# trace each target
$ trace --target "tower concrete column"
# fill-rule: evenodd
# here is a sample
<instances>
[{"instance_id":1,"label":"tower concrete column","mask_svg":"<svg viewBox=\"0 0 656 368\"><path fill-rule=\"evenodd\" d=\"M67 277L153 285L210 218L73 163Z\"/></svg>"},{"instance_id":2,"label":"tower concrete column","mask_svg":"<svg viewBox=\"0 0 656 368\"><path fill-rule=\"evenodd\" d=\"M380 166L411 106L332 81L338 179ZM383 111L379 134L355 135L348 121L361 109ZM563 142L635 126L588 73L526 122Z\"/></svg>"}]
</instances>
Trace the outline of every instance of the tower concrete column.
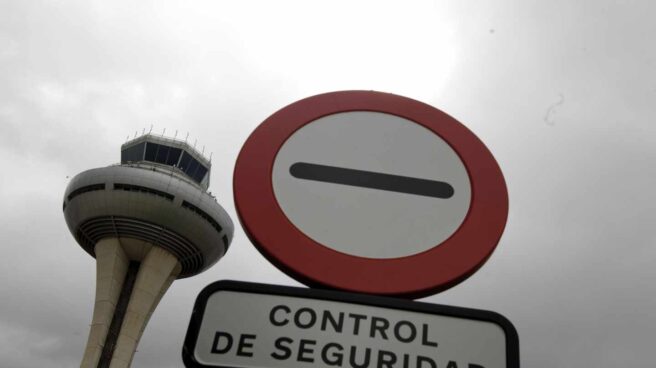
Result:
<instances>
[{"instance_id":1,"label":"tower concrete column","mask_svg":"<svg viewBox=\"0 0 656 368\"><path fill-rule=\"evenodd\" d=\"M128 268L129 261L116 238L103 238L95 245L96 265L96 293L91 327L83 359L80 368L96 368L98 364L121 291Z\"/></svg>"},{"instance_id":2,"label":"tower concrete column","mask_svg":"<svg viewBox=\"0 0 656 368\"><path fill-rule=\"evenodd\" d=\"M128 368L131 362L139 340L152 313L164 294L178 274L181 268L177 259L170 252L158 247L151 247L140 266L123 321L114 352L111 361L110 368Z\"/></svg>"}]
</instances>

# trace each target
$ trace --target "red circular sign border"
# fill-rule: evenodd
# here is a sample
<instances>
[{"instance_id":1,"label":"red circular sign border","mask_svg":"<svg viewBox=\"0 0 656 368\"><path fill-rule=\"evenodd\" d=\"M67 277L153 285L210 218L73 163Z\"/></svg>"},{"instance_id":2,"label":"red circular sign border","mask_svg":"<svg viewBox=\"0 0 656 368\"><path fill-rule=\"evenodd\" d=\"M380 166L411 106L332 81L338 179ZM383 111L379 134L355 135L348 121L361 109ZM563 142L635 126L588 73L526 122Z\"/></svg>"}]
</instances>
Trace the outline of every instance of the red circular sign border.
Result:
<instances>
[{"instance_id":1,"label":"red circular sign border","mask_svg":"<svg viewBox=\"0 0 656 368\"><path fill-rule=\"evenodd\" d=\"M504 230L508 212L508 196L504 178L497 163L488 149L473 133L455 119L430 105L398 95L371 91L339 91L313 96L288 105L272 115L256 128L243 145L236 162L233 180L234 199L239 218L247 235L259 251L270 261L287 274L308 285L374 294L410 297L423 297L452 287L470 276L484 264L495 248ZM430 130L451 145L466 167L471 183L471 204L465 220L451 237L427 251L405 257L386 259L372 259L345 254L319 244L297 229L286 217L275 198L271 176L276 155L287 139L299 128L323 116L347 111L373 111L395 115L412 121Z\"/></svg>"}]
</instances>

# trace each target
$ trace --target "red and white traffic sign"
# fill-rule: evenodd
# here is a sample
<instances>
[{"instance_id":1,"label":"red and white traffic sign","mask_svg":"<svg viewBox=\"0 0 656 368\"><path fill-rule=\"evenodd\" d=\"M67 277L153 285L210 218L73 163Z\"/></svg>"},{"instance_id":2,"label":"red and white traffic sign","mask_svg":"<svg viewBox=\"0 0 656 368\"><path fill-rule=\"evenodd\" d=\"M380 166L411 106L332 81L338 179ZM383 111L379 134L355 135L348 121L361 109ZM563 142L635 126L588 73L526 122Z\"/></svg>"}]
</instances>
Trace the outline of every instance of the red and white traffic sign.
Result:
<instances>
[{"instance_id":1,"label":"red and white traffic sign","mask_svg":"<svg viewBox=\"0 0 656 368\"><path fill-rule=\"evenodd\" d=\"M234 191L236 207L244 229L261 253L286 273L307 284L375 294L424 296L449 288L470 276L486 261L498 243L505 226L508 210L508 196L501 170L488 149L474 134L452 117L429 105L397 95L368 91L343 91L314 96L289 105L266 119L248 138L237 160L234 175Z\"/></svg>"}]
</instances>

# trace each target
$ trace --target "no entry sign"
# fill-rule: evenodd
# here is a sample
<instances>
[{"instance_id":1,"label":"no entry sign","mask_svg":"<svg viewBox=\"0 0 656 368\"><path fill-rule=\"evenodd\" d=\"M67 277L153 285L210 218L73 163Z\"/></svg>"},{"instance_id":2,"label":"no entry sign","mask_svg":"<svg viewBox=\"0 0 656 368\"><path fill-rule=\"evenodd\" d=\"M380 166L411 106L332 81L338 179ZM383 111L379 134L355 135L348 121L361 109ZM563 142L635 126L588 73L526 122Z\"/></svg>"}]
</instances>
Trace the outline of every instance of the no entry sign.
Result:
<instances>
[{"instance_id":1,"label":"no entry sign","mask_svg":"<svg viewBox=\"0 0 656 368\"><path fill-rule=\"evenodd\" d=\"M519 368L518 336L510 321L498 314L486 311L412 302L396 299L348 293L226 281L220 281L205 288L197 299L185 341L183 352L184 363L188 368L215 367L307 368L312 367L387 368Z\"/></svg>"},{"instance_id":2,"label":"no entry sign","mask_svg":"<svg viewBox=\"0 0 656 368\"><path fill-rule=\"evenodd\" d=\"M426 104L396 95L366 91L346 91L315 96L299 101L280 110L263 122L246 141L236 163L234 178L234 189L236 206L245 231L260 251L282 270L308 284L369 293L414 296L427 295L453 286L475 272L491 254L500 238L507 218L508 200L505 183L499 167L487 148L474 134L450 116Z\"/></svg>"}]
</instances>

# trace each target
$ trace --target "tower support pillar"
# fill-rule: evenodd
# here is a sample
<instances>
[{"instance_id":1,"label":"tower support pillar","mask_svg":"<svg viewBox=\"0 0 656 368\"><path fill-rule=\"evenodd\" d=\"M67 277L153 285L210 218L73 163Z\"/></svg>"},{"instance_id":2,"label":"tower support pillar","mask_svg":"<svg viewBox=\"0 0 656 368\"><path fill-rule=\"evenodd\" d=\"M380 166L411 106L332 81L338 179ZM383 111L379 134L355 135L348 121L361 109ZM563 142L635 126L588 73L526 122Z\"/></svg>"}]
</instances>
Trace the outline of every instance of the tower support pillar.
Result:
<instances>
[{"instance_id":1,"label":"tower support pillar","mask_svg":"<svg viewBox=\"0 0 656 368\"><path fill-rule=\"evenodd\" d=\"M80 368L96 368L100 359L103 348L121 291L128 268L129 260L120 245L117 238L106 238L99 241L95 246L96 262L96 291L93 315L88 339L83 359Z\"/></svg>"},{"instance_id":2,"label":"tower support pillar","mask_svg":"<svg viewBox=\"0 0 656 368\"><path fill-rule=\"evenodd\" d=\"M140 266L123 321L111 362L109 368L128 368L131 362L139 340L152 313L166 291L177 276L181 268L177 259L170 252L158 247L151 247Z\"/></svg>"}]
</instances>

